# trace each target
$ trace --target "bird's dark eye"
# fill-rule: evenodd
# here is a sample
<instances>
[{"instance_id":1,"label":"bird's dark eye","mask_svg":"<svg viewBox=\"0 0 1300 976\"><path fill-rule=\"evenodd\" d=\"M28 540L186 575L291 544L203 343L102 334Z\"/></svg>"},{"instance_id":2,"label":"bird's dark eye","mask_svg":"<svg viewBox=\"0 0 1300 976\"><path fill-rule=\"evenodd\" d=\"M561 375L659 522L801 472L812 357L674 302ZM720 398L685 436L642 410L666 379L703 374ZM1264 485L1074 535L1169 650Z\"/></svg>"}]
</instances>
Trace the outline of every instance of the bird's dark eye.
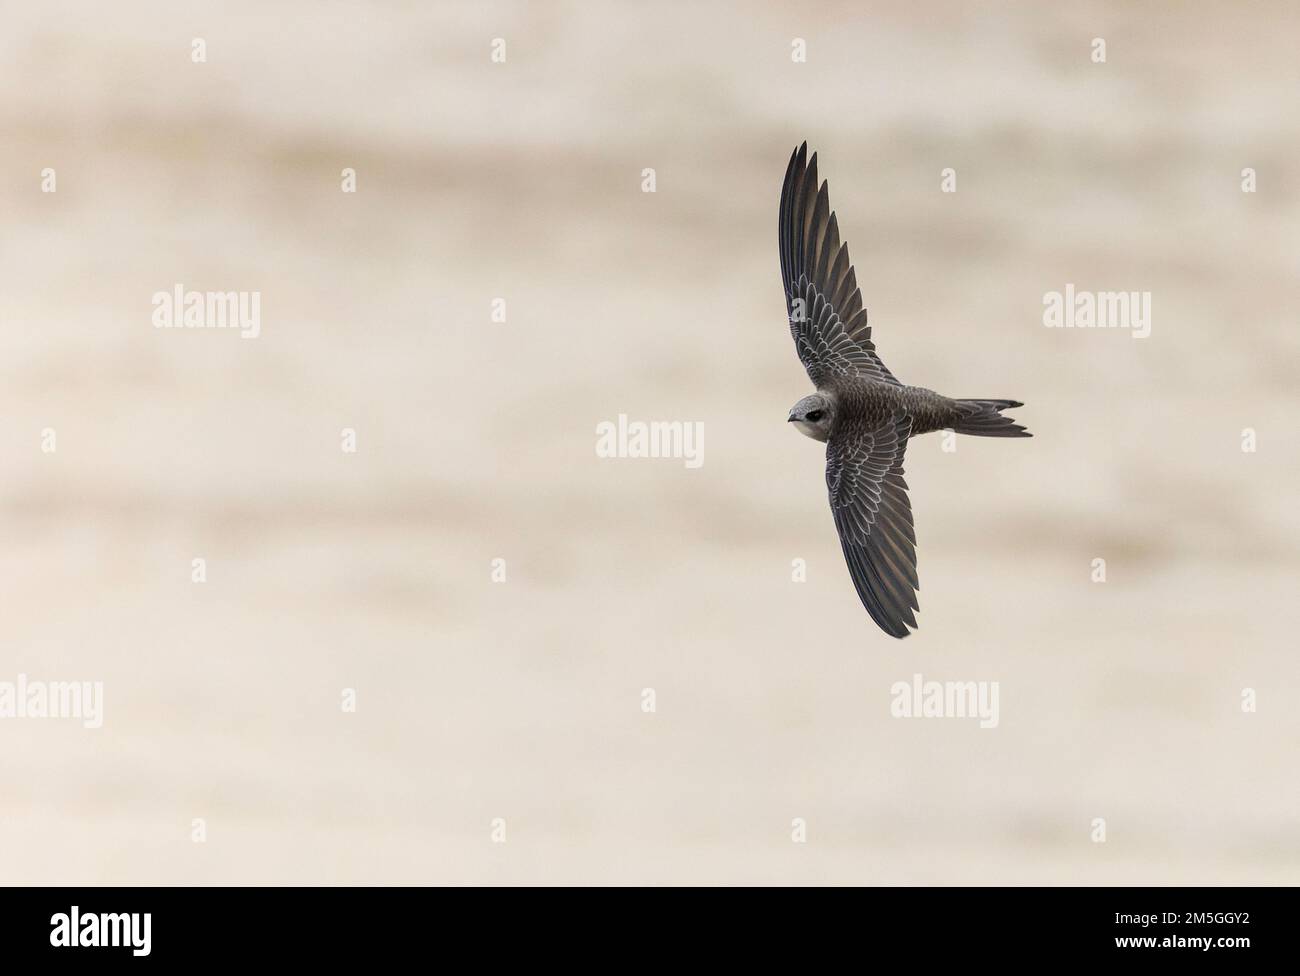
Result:
<instances>
[{"instance_id":1,"label":"bird's dark eye","mask_svg":"<svg viewBox=\"0 0 1300 976\"><path fill-rule=\"evenodd\" d=\"M819 410L810 411L806 416L807 420L815 423L820 421L823 416L823 411Z\"/></svg>"}]
</instances>

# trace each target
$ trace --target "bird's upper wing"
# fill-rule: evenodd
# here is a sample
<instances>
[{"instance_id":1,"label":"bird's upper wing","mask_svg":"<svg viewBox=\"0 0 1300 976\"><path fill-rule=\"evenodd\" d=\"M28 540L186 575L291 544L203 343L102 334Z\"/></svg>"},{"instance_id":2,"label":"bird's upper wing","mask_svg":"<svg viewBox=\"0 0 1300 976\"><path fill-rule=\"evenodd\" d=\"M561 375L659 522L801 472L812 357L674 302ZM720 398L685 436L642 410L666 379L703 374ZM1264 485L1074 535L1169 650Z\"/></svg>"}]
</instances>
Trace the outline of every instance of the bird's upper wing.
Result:
<instances>
[{"instance_id":1,"label":"bird's upper wing","mask_svg":"<svg viewBox=\"0 0 1300 976\"><path fill-rule=\"evenodd\" d=\"M798 354L815 386L834 376L859 376L899 385L877 354L846 244L840 242L836 215L829 210L827 184L818 185L816 153L808 160L806 142L792 154L783 185L779 213L780 260L791 328Z\"/></svg>"},{"instance_id":2,"label":"bird's upper wing","mask_svg":"<svg viewBox=\"0 0 1300 976\"><path fill-rule=\"evenodd\" d=\"M919 587L916 570L915 535L902 462L912 420L900 414L872 429L862 426L838 432L828 441L826 474L831 508L848 567L859 597L874 621L889 635L902 639L917 625L913 612L919 609L915 594Z\"/></svg>"}]
</instances>

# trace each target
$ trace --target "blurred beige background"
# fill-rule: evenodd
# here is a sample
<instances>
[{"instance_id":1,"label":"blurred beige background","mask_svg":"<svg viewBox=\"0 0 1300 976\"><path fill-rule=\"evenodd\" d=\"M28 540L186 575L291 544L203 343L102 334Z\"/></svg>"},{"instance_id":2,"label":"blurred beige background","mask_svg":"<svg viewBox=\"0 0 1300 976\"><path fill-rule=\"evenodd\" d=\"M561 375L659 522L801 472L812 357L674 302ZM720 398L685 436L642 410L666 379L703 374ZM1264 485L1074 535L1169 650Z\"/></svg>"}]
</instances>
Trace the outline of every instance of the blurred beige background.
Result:
<instances>
[{"instance_id":1,"label":"blurred beige background","mask_svg":"<svg viewBox=\"0 0 1300 976\"><path fill-rule=\"evenodd\" d=\"M0 53L0 526L0 679L103 680L106 723L0 720L0 880L9 883L1298 883L1300 876L1297 368L1300 17L1293 4L666 4L159 3L4 3ZM1017 397L1033 441L917 440L906 461L920 543L920 632L901 643L881 635L854 597L827 511L821 448L787 428L786 409L809 389L786 330L774 234L780 183L791 148L806 138L819 155L886 362L903 380L961 396ZM262 336L153 329L150 295L179 283L201 290L261 290ZM1152 336L1044 329L1041 297L1064 286L1153 292ZM919 672L928 679L999 681L1001 725L891 719L889 685ZM596 458L594 425L617 416L705 423L705 464ZM939 193L942 168L957 169L958 193ZM190 583L192 558L208 559L208 583ZM340 193L342 168L357 169L358 193ZM340 451L341 428L358 430L357 454ZM1242 168L1258 170L1258 193L1240 192ZM57 454L40 452L41 429L57 430ZM1107 63L1090 62L1092 38L1107 39ZM190 62L192 38L207 41L207 64ZM340 711L342 688L357 689L357 713ZM494 37L507 39L507 63L489 61ZM507 299L507 323L489 321L494 297ZM1094 817L1107 818L1107 843L1090 842ZM506 559L508 583L490 582L492 559ZM790 61L794 37L807 39L808 63ZM790 842L794 817L807 820L807 844ZM43 168L57 170L57 193L39 191ZM1241 712L1242 688L1257 690L1258 712Z\"/></svg>"}]
</instances>

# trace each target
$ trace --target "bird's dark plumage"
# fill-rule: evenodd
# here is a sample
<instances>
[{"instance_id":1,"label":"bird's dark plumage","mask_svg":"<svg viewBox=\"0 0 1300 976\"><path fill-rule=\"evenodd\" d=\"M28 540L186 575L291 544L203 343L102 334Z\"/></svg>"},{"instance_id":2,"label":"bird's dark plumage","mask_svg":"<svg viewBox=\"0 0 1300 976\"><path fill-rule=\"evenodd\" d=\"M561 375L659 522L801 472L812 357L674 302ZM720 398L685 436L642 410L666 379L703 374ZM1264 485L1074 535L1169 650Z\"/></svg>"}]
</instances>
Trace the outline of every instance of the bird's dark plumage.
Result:
<instances>
[{"instance_id":1,"label":"bird's dark plumage","mask_svg":"<svg viewBox=\"0 0 1300 976\"><path fill-rule=\"evenodd\" d=\"M884 632L901 639L917 626L915 535L902 464L908 438L941 429L982 436L1029 437L1028 432L999 411L1022 405L1017 401L984 399L954 400L926 389L902 385L885 366L876 350L847 246L841 242L836 215L830 210L827 183L818 184L816 153L809 160L806 142L792 154L782 190L779 212L780 261L791 331L798 355L819 394L798 404L791 416L807 434L827 443L826 478L833 517L854 586L868 613Z\"/></svg>"},{"instance_id":2,"label":"bird's dark plumage","mask_svg":"<svg viewBox=\"0 0 1300 976\"><path fill-rule=\"evenodd\" d=\"M911 510L902 466L911 421L901 413L873 428L863 426L840 431L828 444L826 477L834 520L853 582L863 603L877 624L893 637L904 637L916 625L914 611L919 609L914 591L919 587L916 571L915 540Z\"/></svg>"},{"instance_id":3,"label":"bird's dark plumage","mask_svg":"<svg viewBox=\"0 0 1300 976\"><path fill-rule=\"evenodd\" d=\"M816 154L808 163L806 143L792 156L781 195L779 234L782 272L789 316L798 354L815 385L832 376L862 375L898 385L876 353L856 277L848 255L847 243L841 245L835 213L829 212L827 184L817 185Z\"/></svg>"}]
</instances>

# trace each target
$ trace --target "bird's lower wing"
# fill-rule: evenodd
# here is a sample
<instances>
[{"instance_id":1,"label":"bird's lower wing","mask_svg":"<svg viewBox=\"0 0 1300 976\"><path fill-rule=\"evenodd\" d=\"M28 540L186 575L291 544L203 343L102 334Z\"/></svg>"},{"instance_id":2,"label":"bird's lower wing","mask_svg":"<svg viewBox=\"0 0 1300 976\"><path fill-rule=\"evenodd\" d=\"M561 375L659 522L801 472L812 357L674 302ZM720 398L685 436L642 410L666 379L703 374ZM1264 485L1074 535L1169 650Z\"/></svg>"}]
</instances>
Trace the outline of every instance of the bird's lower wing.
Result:
<instances>
[{"instance_id":1,"label":"bird's lower wing","mask_svg":"<svg viewBox=\"0 0 1300 976\"><path fill-rule=\"evenodd\" d=\"M902 464L912 421L905 415L893 416L873 429L863 426L836 433L827 444L827 482L832 512L852 581L865 608L881 629L895 638L905 637L917 626L914 612L919 609L915 594L919 586L916 569L914 526Z\"/></svg>"}]
</instances>

